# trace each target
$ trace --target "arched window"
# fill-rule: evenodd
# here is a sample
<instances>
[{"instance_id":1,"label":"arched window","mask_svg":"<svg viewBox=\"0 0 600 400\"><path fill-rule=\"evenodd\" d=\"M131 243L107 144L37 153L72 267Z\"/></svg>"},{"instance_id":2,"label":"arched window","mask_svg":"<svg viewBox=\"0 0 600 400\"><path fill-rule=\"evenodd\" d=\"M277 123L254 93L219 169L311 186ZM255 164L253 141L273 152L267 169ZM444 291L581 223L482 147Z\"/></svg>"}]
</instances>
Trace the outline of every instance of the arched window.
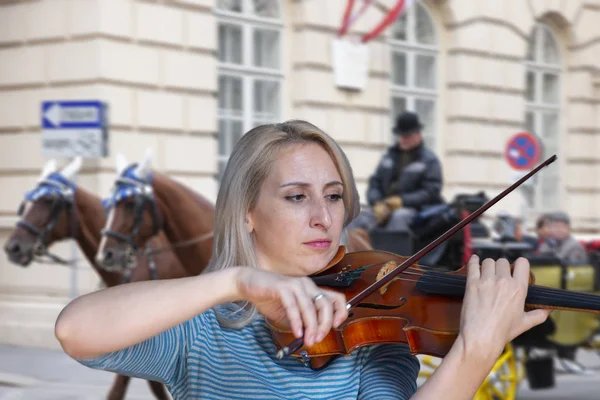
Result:
<instances>
[{"instance_id":1,"label":"arched window","mask_svg":"<svg viewBox=\"0 0 600 400\"><path fill-rule=\"evenodd\" d=\"M544 158L558 153L559 147L560 84L561 80L561 58L558 43L550 28L543 24L537 24L532 33L526 58L526 130L539 136L543 146ZM538 177L536 188L530 205L541 211L560 209L559 171L558 166L544 170Z\"/></svg>"},{"instance_id":2,"label":"arched window","mask_svg":"<svg viewBox=\"0 0 600 400\"><path fill-rule=\"evenodd\" d=\"M219 47L218 51L219 67L218 90L219 104L218 108L219 128L218 136L219 152L219 178L223 172L229 156L240 137L251 128L264 123L279 122L281 111L281 84L283 73L281 57L282 36L281 8L278 0L217 0L218 38Z\"/></svg>"},{"instance_id":3,"label":"arched window","mask_svg":"<svg viewBox=\"0 0 600 400\"><path fill-rule=\"evenodd\" d=\"M416 112L425 126L424 133L424 141L429 148L434 149L436 144L436 134L437 63L437 56L438 52L436 32L434 22L429 12L421 2L417 1L394 23L390 42L392 54L391 59L391 81L392 103L391 111L393 120L399 114L406 110Z\"/></svg>"}]
</instances>

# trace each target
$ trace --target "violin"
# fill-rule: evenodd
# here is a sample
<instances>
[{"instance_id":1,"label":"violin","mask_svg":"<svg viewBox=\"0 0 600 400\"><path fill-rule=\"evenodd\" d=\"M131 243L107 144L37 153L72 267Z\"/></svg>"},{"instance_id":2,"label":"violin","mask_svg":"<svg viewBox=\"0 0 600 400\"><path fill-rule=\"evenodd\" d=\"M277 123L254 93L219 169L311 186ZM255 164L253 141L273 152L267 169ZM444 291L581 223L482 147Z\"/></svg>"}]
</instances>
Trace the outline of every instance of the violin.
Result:
<instances>
[{"instance_id":1,"label":"violin","mask_svg":"<svg viewBox=\"0 0 600 400\"><path fill-rule=\"evenodd\" d=\"M347 299L348 317L340 327L332 329L321 342L303 349L303 337L296 338L288 325L267 320L274 341L278 348L277 358L291 356L316 369L323 367L335 356L348 355L360 347L378 344L407 344L412 354L420 354L443 357L448 353L459 333L463 297L465 292L467 276L466 265L453 272L445 272L419 265L418 260L481 214L544 167L557 160L555 154L510 187L461 221L437 239L411 257L405 257L386 251L363 251L346 254L343 245L329 265L311 276L316 285L343 293ZM537 308L589 312L600 314L600 296L545 287L535 285L532 273L524 307L529 310Z\"/></svg>"}]
</instances>

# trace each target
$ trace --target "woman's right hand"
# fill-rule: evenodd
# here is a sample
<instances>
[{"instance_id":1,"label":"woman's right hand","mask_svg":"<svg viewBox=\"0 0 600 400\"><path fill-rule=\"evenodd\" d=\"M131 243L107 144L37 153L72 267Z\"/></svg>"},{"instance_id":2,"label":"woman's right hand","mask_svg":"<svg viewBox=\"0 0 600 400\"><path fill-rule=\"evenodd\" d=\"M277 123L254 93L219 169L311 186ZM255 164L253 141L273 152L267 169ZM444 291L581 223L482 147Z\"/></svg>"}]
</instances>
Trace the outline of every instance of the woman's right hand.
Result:
<instances>
[{"instance_id":1,"label":"woman's right hand","mask_svg":"<svg viewBox=\"0 0 600 400\"><path fill-rule=\"evenodd\" d=\"M246 267L240 267L237 274L236 285L240 296L255 305L260 313L271 320L279 322L286 320L297 338L304 335L304 343L309 347L321 341L332 328L337 328L349 316L346 307L346 298L343 294L316 286L309 277L291 277L254 268Z\"/></svg>"},{"instance_id":2,"label":"woman's right hand","mask_svg":"<svg viewBox=\"0 0 600 400\"><path fill-rule=\"evenodd\" d=\"M480 267L478 256L472 256L468 264L468 273L466 289L461 316L460 333L459 337L463 342L464 349L471 353L486 353L493 357L498 356L506 344L522 333L544 322L552 310L535 310L526 312L524 308L528 288L530 267L528 261L524 258L516 259L512 273L509 262L505 259L495 261L491 259L485 259Z\"/></svg>"}]
</instances>

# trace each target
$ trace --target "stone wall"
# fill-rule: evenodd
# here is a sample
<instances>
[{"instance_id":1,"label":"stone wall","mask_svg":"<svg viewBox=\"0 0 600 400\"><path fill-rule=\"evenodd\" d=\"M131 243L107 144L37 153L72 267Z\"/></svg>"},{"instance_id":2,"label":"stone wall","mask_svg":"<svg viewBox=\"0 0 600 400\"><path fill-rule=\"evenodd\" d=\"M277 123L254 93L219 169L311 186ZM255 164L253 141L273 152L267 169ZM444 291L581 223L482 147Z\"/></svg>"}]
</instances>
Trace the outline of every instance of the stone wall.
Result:
<instances>
[{"instance_id":1,"label":"stone wall","mask_svg":"<svg viewBox=\"0 0 600 400\"><path fill-rule=\"evenodd\" d=\"M0 240L3 244L16 222L15 212L24 192L34 185L44 162L41 152L40 105L43 100L101 99L110 105L110 158L85 161L78 183L94 193L106 196L114 178L115 153L123 152L130 161L140 160L148 146L154 149L154 167L180 180L214 201L217 191L217 38L215 0L48 0L14 1L0 0L0 191ZM510 184L511 171L502 156L507 138L524 127L525 57L529 37L536 22L546 22L560 42L563 64L559 162L561 206L573 216L576 232L600 234L600 135L598 105L600 98L600 31L595 27L600 16L600 0L509 0L503 1L424 0L436 28L439 43L437 85L436 151L443 161L445 182L444 194L449 200L457 193L484 190L492 197ZM283 0L284 44L283 119L307 118L339 140L351 160L362 196L368 179L386 147L392 142L390 110L391 57L388 42L389 32L370 42L370 65L367 87L359 93L335 88L330 44L341 24L345 0ZM71 272L63 267L35 264L26 270L8 263L3 253L0 257L0 342L56 347L52 329L57 313L68 300ZM361 35L376 26L396 0L379 0L352 26L351 36ZM99 278L84 262L77 271L79 292L95 289ZM512 195L489 211L490 217L502 209L519 213L518 196ZM56 253L71 257L70 241L55 246Z\"/></svg>"},{"instance_id":2,"label":"stone wall","mask_svg":"<svg viewBox=\"0 0 600 400\"><path fill-rule=\"evenodd\" d=\"M92 0L43 0L45 1L0 2L0 149L0 240L4 243L16 221L15 212L25 191L33 187L44 162L41 152L40 105L43 100L98 99L109 103L110 137L110 157L102 160L86 160L77 183L102 197L107 195L114 179L114 158L120 151L131 161L140 161L147 147L154 148L153 166L189 185L213 201L216 197L216 143L217 119L216 23L212 11L215 1L205 0L150 1ZM34 264L26 270L8 263L4 254L0 255L0 335L0 341L7 343L31 342L37 345L55 346L52 329L57 313L69 298L70 270L59 266ZM78 269L78 289L83 292L97 288L98 278L85 261ZM71 258L70 241L55 246L54 250L60 255Z\"/></svg>"}]
</instances>

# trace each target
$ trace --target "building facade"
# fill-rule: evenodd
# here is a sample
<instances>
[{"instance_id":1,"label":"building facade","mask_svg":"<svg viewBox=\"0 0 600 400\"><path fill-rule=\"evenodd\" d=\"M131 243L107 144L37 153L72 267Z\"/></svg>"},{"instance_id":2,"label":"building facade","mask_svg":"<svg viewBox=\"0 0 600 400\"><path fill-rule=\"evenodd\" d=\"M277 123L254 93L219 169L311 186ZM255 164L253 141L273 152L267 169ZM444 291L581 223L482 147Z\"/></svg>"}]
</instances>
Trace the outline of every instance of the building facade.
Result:
<instances>
[{"instance_id":1,"label":"building facade","mask_svg":"<svg viewBox=\"0 0 600 400\"><path fill-rule=\"evenodd\" d=\"M353 166L361 194L383 151L392 143L391 127L394 115L405 109L417 111L425 124L425 141L443 161L445 197L485 190L490 198L509 186L516 176L503 157L506 140L518 131L534 132L541 139L545 158L556 153L559 158L523 194L529 205L530 226L538 212L561 209L570 213L576 233L600 235L600 122L600 27L600 0L509 0L498 2L463 0L419 0L382 35L369 42L368 77L363 91L339 89L334 83L332 45L342 22L346 0L0 0L0 189L0 238L3 244L17 221L16 211L25 192L34 186L45 161L41 151L40 105L43 100L97 99L107 102L110 112L110 155L103 159L87 159L76 183L95 193L106 197L115 177L115 155L121 151L130 161L140 161L147 147L153 148L153 166L214 200L218 189L219 176L238 137L257 124L295 118L308 119L340 141ZM4 255L0 256L0 342L56 348L53 332L55 317L68 300L73 276L79 294L97 288L98 277L84 261L73 271L61 266L35 264L25 269L9 263ZM350 40L371 31L397 2L393 0L376 0L350 28ZM522 197L515 193L489 211L490 216L501 210L520 214ZM57 244L54 251L68 257L71 253L71 242Z\"/></svg>"}]
</instances>

